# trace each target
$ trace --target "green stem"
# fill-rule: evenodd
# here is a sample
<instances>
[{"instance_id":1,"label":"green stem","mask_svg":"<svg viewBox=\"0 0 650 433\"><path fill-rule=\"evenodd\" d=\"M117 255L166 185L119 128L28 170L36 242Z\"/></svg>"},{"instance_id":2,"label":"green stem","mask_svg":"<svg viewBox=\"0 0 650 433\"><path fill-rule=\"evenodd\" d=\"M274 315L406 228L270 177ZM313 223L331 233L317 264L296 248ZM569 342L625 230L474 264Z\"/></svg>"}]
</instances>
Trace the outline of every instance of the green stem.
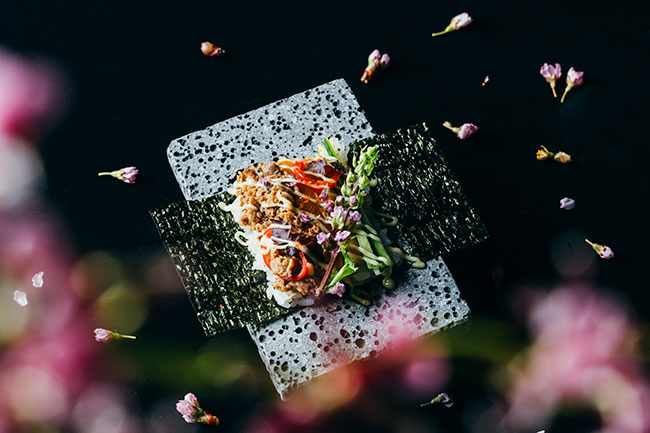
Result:
<instances>
[{"instance_id":1,"label":"green stem","mask_svg":"<svg viewBox=\"0 0 650 433\"><path fill-rule=\"evenodd\" d=\"M357 295L354 287L351 287L350 291L349 292L351 298L356 301L365 306L369 306L370 305L370 301L361 297Z\"/></svg>"}]
</instances>

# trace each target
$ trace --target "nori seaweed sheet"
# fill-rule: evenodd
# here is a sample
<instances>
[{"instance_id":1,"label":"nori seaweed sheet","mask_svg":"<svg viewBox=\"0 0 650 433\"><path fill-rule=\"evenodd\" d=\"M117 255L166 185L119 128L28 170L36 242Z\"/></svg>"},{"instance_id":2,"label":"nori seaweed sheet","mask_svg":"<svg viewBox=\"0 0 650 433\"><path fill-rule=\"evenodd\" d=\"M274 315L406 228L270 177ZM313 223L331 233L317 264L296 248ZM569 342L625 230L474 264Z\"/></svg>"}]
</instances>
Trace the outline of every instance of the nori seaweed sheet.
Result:
<instances>
[{"instance_id":1,"label":"nori seaweed sheet","mask_svg":"<svg viewBox=\"0 0 650 433\"><path fill-rule=\"evenodd\" d=\"M222 210L217 206L220 201L230 202L232 198L227 192L199 201L186 201L174 203L168 206L150 211L194 308L205 333L208 336L277 318L288 311L266 297L266 275L260 271L252 269L252 257L248 249L237 242L234 236L240 229L230 213Z\"/></svg>"},{"instance_id":2,"label":"nori seaweed sheet","mask_svg":"<svg viewBox=\"0 0 650 433\"><path fill-rule=\"evenodd\" d=\"M371 176L379 182L371 191L372 208L397 217L398 225L389 230L389 236L395 240L395 244L410 254L426 261L442 254L469 247L485 240L488 236L487 230L474 210L468 202L444 157L437 149L435 140L431 137L429 127L423 123L389 133L378 135L359 141L351 145L350 154L358 155L361 148L365 146L377 146L380 152Z\"/></svg>"}]
</instances>

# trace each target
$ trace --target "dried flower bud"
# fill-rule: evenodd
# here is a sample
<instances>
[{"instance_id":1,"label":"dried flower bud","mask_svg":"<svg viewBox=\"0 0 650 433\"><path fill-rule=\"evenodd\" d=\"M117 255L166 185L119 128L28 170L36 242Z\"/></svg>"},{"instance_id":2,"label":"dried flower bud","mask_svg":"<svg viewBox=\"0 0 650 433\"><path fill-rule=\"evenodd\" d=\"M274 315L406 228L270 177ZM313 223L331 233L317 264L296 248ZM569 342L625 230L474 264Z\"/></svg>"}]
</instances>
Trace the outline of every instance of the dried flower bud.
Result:
<instances>
[{"instance_id":1,"label":"dried flower bud","mask_svg":"<svg viewBox=\"0 0 650 433\"><path fill-rule=\"evenodd\" d=\"M387 67L390 62L390 56L387 54L382 54L377 48L368 56L368 64L361 77L361 81L367 84L373 76L378 69Z\"/></svg>"},{"instance_id":2,"label":"dried flower bud","mask_svg":"<svg viewBox=\"0 0 650 433\"><path fill-rule=\"evenodd\" d=\"M546 80L550 84L554 97L558 97L557 96L555 88L556 82L562 75L561 69L561 65L558 63L555 64L555 67L546 63L540 68L540 73Z\"/></svg>"},{"instance_id":3,"label":"dried flower bud","mask_svg":"<svg viewBox=\"0 0 650 433\"><path fill-rule=\"evenodd\" d=\"M102 172L98 173L98 176L111 176L124 182L131 184L135 183L136 177L138 174L138 169L132 166L130 167L126 167L115 171L109 172Z\"/></svg>"},{"instance_id":4,"label":"dried flower bud","mask_svg":"<svg viewBox=\"0 0 650 433\"><path fill-rule=\"evenodd\" d=\"M560 151L561 152L557 152L554 156L554 160L563 164L570 163L572 160L570 155L564 152Z\"/></svg>"},{"instance_id":5,"label":"dried flower bud","mask_svg":"<svg viewBox=\"0 0 650 433\"><path fill-rule=\"evenodd\" d=\"M209 425L219 425L219 420L217 417L205 412L200 406L197 397L192 393L185 394L184 400L179 400L176 405L176 409L187 423L201 423Z\"/></svg>"},{"instance_id":6,"label":"dried flower bud","mask_svg":"<svg viewBox=\"0 0 650 433\"><path fill-rule=\"evenodd\" d=\"M595 243L592 242L587 239L584 240L591 246L601 258L606 259L610 259L614 258L614 253L612 249L608 246Z\"/></svg>"},{"instance_id":7,"label":"dried flower bud","mask_svg":"<svg viewBox=\"0 0 650 433\"><path fill-rule=\"evenodd\" d=\"M448 33L457 30L466 26L470 24L473 20L468 13L464 12L452 18L450 24L446 27L444 31L431 34L433 37Z\"/></svg>"},{"instance_id":8,"label":"dried flower bud","mask_svg":"<svg viewBox=\"0 0 650 433\"><path fill-rule=\"evenodd\" d=\"M204 55L212 57L216 56L220 56L224 54L225 54L226 51L220 47L217 46L210 42L206 41L201 43L201 51Z\"/></svg>"},{"instance_id":9,"label":"dried flower bud","mask_svg":"<svg viewBox=\"0 0 650 433\"><path fill-rule=\"evenodd\" d=\"M541 149L536 152L536 159L542 161L554 156L555 155L554 153L549 151L545 146L541 146Z\"/></svg>"},{"instance_id":10,"label":"dried flower bud","mask_svg":"<svg viewBox=\"0 0 650 433\"><path fill-rule=\"evenodd\" d=\"M567 84L563 95L561 99L562 104L567 94L573 87L577 87L583 85L583 81L584 71L576 71L572 66L567 73L566 82Z\"/></svg>"},{"instance_id":11,"label":"dried flower bud","mask_svg":"<svg viewBox=\"0 0 650 433\"><path fill-rule=\"evenodd\" d=\"M560 209L569 210L570 210L574 209L575 205L575 201L568 197L566 197L560 200Z\"/></svg>"},{"instance_id":12,"label":"dried flower bud","mask_svg":"<svg viewBox=\"0 0 650 433\"><path fill-rule=\"evenodd\" d=\"M422 407L437 404L442 404L449 408L453 406L453 401L450 396L446 393L440 393L430 401L426 403L421 404L420 407Z\"/></svg>"},{"instance_id":13,"label":"dried flower bud","mask_svg":"<svg viewBox=\"0 0 650 433\"><path fill-rule=\"evenodd\" d=\"M465 123L459 127L455 127L449 122L447 121L443 123L444 127L450 130L456 134L459 139L463 140L469 137L479 129L476 125L469 123Z\"/></svg>"},{"instance_id":14,"label":"dried flower bud","mask_svg":"<svg viewBox=\"0 0 650 433\"><path fill-rule=\"evenodd\" d=\"M124 339L136 339L136 336L127 335L123 335L116 332L110 331L103 328L96 328L94 331L95 337L95 341L105 343L115 340Z\"/></svg>"}]
</instances>

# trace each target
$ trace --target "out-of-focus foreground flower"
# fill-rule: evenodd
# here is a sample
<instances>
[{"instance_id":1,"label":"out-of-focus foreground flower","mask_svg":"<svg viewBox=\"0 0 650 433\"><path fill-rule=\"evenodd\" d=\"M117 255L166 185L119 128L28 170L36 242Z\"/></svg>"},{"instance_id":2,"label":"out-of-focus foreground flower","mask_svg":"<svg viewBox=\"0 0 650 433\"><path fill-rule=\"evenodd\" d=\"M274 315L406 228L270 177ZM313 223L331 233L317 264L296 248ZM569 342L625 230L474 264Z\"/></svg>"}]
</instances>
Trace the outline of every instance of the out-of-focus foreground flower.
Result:
<instances>
[{"instance_id":1,"label":"out-of-focus foreground flower","mask_svg":"<svg viewBox=\"0 0 650 433\"><path fill-rule=\"evenodd\" d=\"M378 49L376 49L368 56L368 64L361 77L361 81L367 84L372 78L375 74L377 70L385 68L389 66L391 60L389 55L385 53L382 55Z\"/></svg>"},{"instance_id":2,"label":"out-of-focus foreground flower","mask_svg":"<svg viewBox=\"0 0 650 433\"><path fill-rule=\"evenodd\" d=\"M201 51L204 55L212 57L219 56L220 56L226 53L226 51L222 48L213 44L213 43L206 41L201 43Z\"/></svg>"},{"instance_id":3,"label":"out-of-focus foreground flower","mask_svg":"<svg viewBox=\"0 0 650 433\"><path fill-rule=\"evenodd\" d=\"M554 291L535 305L529 317L534 340L530 351L513 366L510 376L511 382L508 394L510 409L506 422L519 428L531 428L544 422L563 406L573 403L591 403L600 414L603 424L602 432L633 433L645 433L650 431L650 389L643 376L641 365L638 361L638 347L639 333L624 309L612 300L585 289L562 288Z\"/></svg>"},{"instance_id":4,"label":"out-of-focus foreground flower","mask_svg":"<svg viewBox=\"0 0 650 433\"><path fill-rule=\"evenodd\" d=\"M558 97L555 89L556 85L556 81L562 76L561 65L557 63L553 66L546 63L540 68L540 73L546 80L550 84L554 97Z\"/></svg>"},{"instance_id":5,"label":"out-of-focus foreground flower","mask_svg":"<svg viewBox=\"0 0 650 433\"><path fill-rule=\"evenodd\" d=\"M606 259L610 259L614 258L614 253L612 249L608 246L595 243L592 242L585 238L585 242L587 242L601 258Z\"/></svg>"},{"instance_id":6,"label":"out-of-focus foreground flower","mask_svg":"<svg viewBox=\"0 0 650 433\"><path fill-rule=\"evenodd\" d=\"M584 72L582 71L576 71L572 66L567 73L565 90L561 99L561 103L563 103L568 92L575 87L581 86L583 84L583 80Z\"/></svg>"},{"instance_id":7,"label":"out-of-focus foreground flower","mask_svg":"<svg viewBox=\"0 0 650 433\"><path fill-rule=\"evenodd\" d=\"M450 130L456 134L459 139L463 140L467 138L473 134L479 129L476 125L469 123L464 124L459 127L454 127L450 122L446 121L443 124L444 127Z\"/></svg>"},{"instance_id":8,"label":"out-of-focus foreground flower","mask_svg":"<svg viewBox=\"0 0 650 433\"><path fill-rule=\"evenodd\" d=\"M468 13L464 12L452 18L450 24L446 27L444 31L439 32L431 34L433 37L441 35L457 30L466 26L470 24L473 20Z\"/></svg>"},{"instance_id":9,"label":"out-of-focus foreground flower","mask_svg":"<svg viewBox=\"0 0 650 433\"><path fill-rule=\"evenodd\" d=\"M42 59L24 57L0 48L0 135L16 138L33 138L41 131L54 123L63 111L65 98L65 81L59 69L52 64Z\"/></svg>"},{"instance_id":10,"label":"out-of-focus foreground flower","mask_svg":"<svg viewBox=\"0 0 650 433\"><path fill-rule=\"evenodd\" d=\"M137 168L133 166L129 166L131 167L126 167L121 169L110 172L102 172L98 173L98 176L111 176L126 183L130 184L134 184L137 176L139 172Z\"/></svg>"},{"instance_id":11,"label":"out-of-focus foreground flower","mask_svg":"<svg viewBox=\"0 0 650 433\"><path fill-rule=\"evenodd\" d=\"M200 406L197 397L192 393L185 394L184 400L179 400L176 406L177 411L181 414L184 420L188 423L201 423L209 425L219 425L219 420L217 417L205 412Z\"/></svg>"}]
</instances>

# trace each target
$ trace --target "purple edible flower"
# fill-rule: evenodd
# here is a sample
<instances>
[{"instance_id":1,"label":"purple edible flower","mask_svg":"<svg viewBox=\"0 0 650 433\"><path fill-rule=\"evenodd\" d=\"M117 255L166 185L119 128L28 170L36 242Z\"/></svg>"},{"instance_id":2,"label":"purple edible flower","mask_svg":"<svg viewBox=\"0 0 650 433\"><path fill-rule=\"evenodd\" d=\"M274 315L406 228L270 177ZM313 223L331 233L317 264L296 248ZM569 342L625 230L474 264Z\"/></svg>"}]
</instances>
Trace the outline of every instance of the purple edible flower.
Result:
<instances>
[{"instance_id":1,"label":"purple edible flower","mask_svg":"<svg viewBox=\"0 0 650 433\"><path fill-rule=\"evenodd\" d=\"M356 195L349 197L349 204L352 206L356 205L358 201L358 199Z\"/></svg>"},{"instance_id":2,"label":"purple edible flower","mask_svg":"<svg viewBox=\"0 0 650 433\"><path fill-rule=\"evenodd\" d=\"M346 213L345 209L341 206L335 206L332 211L331 214L333 218L337 218L337 217L341 216L345 217Z\"/></svg>"},{"instance_id":3,"label":"purple edible flower","mask_svg":"<svg viewBox=\"0 0 650 433\"><path fill-rule=\"evenodd\" d=\"M342 204L344 199L344 197L339 195L339 196L336 197L335 202L338 204Z\"/></svg>"},{"instance_id":4,"label":"purple edible flower","mask_svg":"<svg viewBox=\"0 0 650 433\"><path fill-rule=\"evenodd\" d=\"M308 223L310 220L309 216L308 215L303 213L303 214L300 215L300 221L304 223Z\"/></svg>"},{"instance_id":5,"label":"purple edible flower","mask_svg":"<svg viewBox=\"0 0 650 433\"><path fill-rule=\"evenodd\" d=\"M328 188L325 188L321 193L319 196L319 199L322 201L326 201L328 200L329 192Z\"/></svg>"},{"instance_id":6,"label":"purple edible flower","mask_svg":"<svg viewBox=\"0 0 650 433\"><path fill-rule=\"evenodd\" d=\"M297 182L288 182L286 183L285 184L285 185L292 188L296 186L297 184Z\"/></svg>"},{"instance_id":7,"label":"purple edible flower","mask_svg":"<svg viewBox=\"0 0 650 433\"><path fill-rule=\"evenodd\" d=\"M346 289L344 284L340 282L337 282L333 287L329 289L328 293L332 294L337 295L341 298L345 292Z\"/></svg>"},{"instance_id":8,"label":"purple edible flower","mask_svg":"<svg viewBox=\"0 0 650 433\"><path fill-rule=\"evenodd\" d=\"M341 230L337 232L334 237L334 240L338 242L342 242L346 240L350 237L351 233L350 231L345 230Z\"/></svg>"},{"instance_id":9,"label":"purple edible flower","mask_svg":"<svg viewBox=\"0 0 650 433\"><path fill-rule=\"evenodd\" d=\"M317 238L317 242L322 245L323 244L329 241L330 235L329 233L324 233L320 232L322 233L318 233L316 237Z\"/></svg>"},{"instance_id":10,"label":"purple edible flower","mask_svg":"<svg viewBox=\"0 0 650 433\"><path fill-rule=\"evenodd\" d=\"M356 211L352 211L349 215L349 218L351 222L360 222L361 220L361 216L360 212Z\"/></svg>"}]
</instances>

